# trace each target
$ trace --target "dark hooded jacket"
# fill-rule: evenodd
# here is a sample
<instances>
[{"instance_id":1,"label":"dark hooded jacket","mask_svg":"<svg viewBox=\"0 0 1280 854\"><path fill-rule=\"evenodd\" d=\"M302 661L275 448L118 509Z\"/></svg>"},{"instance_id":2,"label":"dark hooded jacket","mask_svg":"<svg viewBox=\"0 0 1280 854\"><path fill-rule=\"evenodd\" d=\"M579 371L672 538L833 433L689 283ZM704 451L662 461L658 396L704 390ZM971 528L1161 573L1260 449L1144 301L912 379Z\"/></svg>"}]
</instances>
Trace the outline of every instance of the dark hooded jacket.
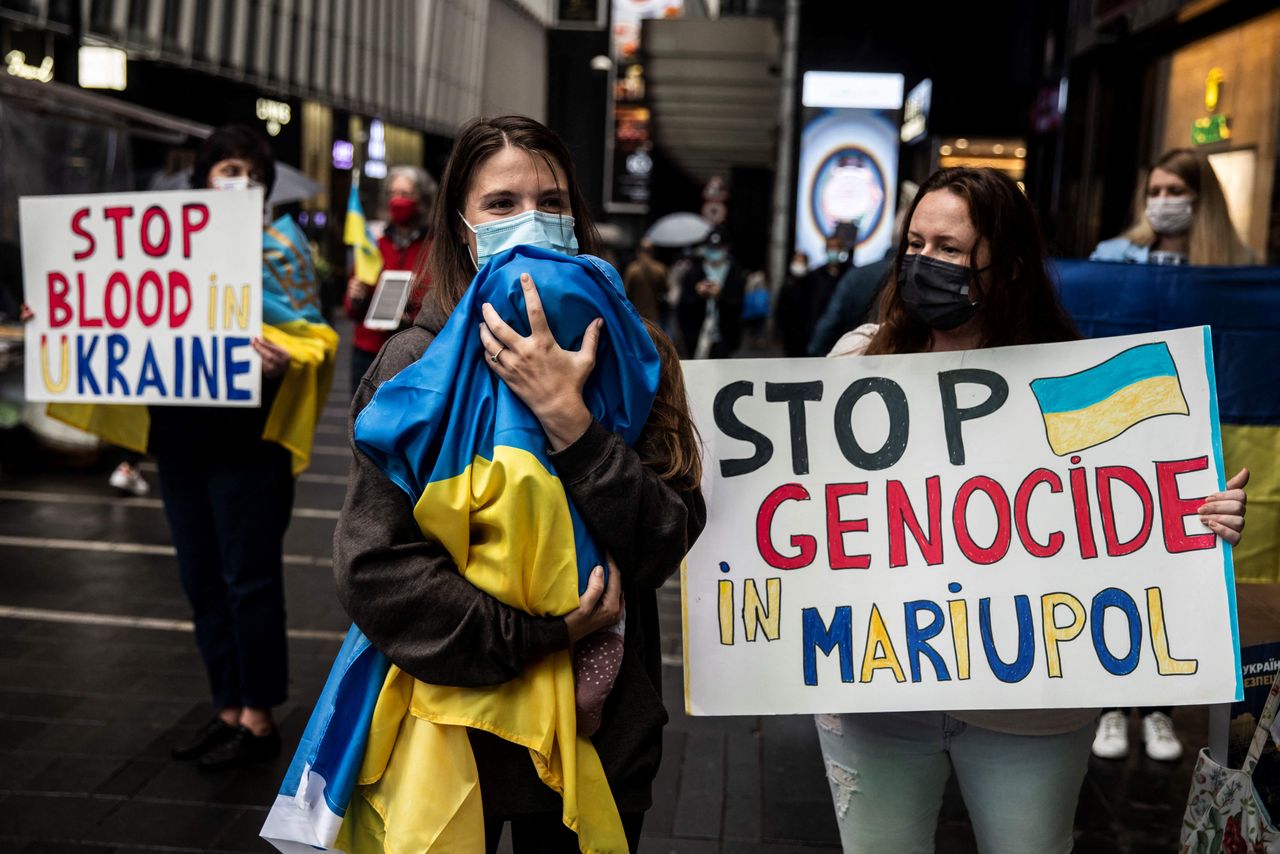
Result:
<instances>
[{"instance_id":1,"label":"dark hooded jacket","mask_svg":"<svg viewBox=\"0 0 1280 854\"><path fill-rule=\"evenodd\" d=\"M529 662L570 645L564 618L537 617L507 606L465 581L443 546L425 539L414 518L412 502L353 442L354 419L369 402L378 386L420 358L447 319L428 301L412 327L391 337L362 381L351 407L349 430L354 456L345 503L335 532L334 565L339 599L356 624L390 661L422 682L455 686L497 685L516 677ZM651 785L661 758L661 730L669 718L663 705L656 590L673 575L705 523L705 507L700 491L678 492L659 478L621 438L594 421L582 437L561 451L548 454L562 482L592 534L619 567L626 605L624 655L618 678L604 707L602 725L592 738L621 813L641 812L651 805ZM538 779L527 749L472 729L471 742L479 771L486 819L560 812L560 797Z\"/></svg>"}]
</instances>

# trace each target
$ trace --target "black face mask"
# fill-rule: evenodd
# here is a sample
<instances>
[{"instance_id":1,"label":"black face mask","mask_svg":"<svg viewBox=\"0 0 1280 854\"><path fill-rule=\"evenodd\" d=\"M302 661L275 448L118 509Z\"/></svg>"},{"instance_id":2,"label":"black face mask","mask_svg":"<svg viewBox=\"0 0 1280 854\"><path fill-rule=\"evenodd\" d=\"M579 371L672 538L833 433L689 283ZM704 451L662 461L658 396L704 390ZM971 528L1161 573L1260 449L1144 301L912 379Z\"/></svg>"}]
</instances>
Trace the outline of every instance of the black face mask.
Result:
<instances>
[{"instance_id":1,"label":"black face mask","mask_svg":"<svg viewBox=\"0 0 1280 854\"><path fill-rule=\"evenodd\" d=\"M932 328L944 331L957 328L974 317L977 305L970 301L970 285L976 272L969 267L934 259L917 253L904 256L898 275L898 286L904 305L912 317Z\"/></svg>"}]
</instances>

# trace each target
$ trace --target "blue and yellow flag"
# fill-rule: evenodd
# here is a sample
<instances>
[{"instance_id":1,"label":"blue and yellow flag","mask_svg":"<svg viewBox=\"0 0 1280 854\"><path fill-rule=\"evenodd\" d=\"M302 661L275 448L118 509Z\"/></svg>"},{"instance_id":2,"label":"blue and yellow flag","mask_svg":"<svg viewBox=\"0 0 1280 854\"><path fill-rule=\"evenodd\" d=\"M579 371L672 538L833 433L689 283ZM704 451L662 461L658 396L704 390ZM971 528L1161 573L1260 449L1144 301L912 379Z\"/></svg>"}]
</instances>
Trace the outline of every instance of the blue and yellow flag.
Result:
<instances>
[{"instance_id":1,"label":"blue and yellow flag","mask_svg":"<svg viewBox=\"0 0 1280 854\"><path fill-rule=\"evenodd\" d=\"M616 272L603 261L521 246L494 257L478 276L422 358L383 384L356 421L355 442L409 497L423 535L443 544L468 582L511 606L539 616L562 616L575 608L590 569L605 562L555 473L538 420L489 367L477 332L486 301L521 335L530 334L519 274L528 272L537 285L553 335L563 348L578 349L589 322L600 316L605 324L594 370L582 393L593 418L632 445L640 436L658 385L659 357ZM533 663L518 677L497 687L463 688L422 684L393 665L382 669L368 664L379 655L359 636L348 641L319 703L263 832L265 837L351 851L484 851L480 788L466 728L483 729L526 748L539 778L562 797L563 822L577 833L582 852L626 852L625 834L592 741L577 734L572 665L568 649ZM357 748L346 721L368 715ZM349 775L352 751L361 750L360 771ZM366 710L374 681L379 692L372 712Z\"/></svg>"},{"instance_id":2,"label":"blue and yellow flag","mask_svg":"<svg viewBox=\"0 0 1280 854\"><path fill-rule=\"evenodd\" d=\"M1146 419L1165 414L1188 414L1188 408L1173 359L1165 342L1156 342L1131 348L1098 365L1068 376L1038 379L1029 384L1043 414L1049 444L1056 455L1066 455L1106 442Z\"/></svg>"},{"instance_id":3,"label":"blue and yellow flag","mask_svg":"<svg viewBox=\"0 0 1280 854\"><path fill-rule=\"evenodd\" d=\"M353 177L344 226L344 243L352 247L354 253L355 275L362 282L368 285L376 285L384 263L383 259L370 230L359 198L358 183Z\"/></svg>"},{"instance_id":4,"label":"blue and yellow flag","mask_svg":"<svg viewBox=\"0 0 1280 854\"><path fill-rule=\"evenodd\" d=\"M269 411L262 438L279 444L290 450L292 473L296 475L308 467L314 432L331 385L338 342L337 333L325 323L320 309L318 281L305 234L291 218L283 216L268 226L263 235L263 337L288 351L291 359ZM49 416L92 433L113 444L146 453L151 419L146 405L54 403L47 406Z\"/></svg>"},{"instance_id":5,"label":"blue and yellow flag","mask_svg":"<svg viewBox=\"0 0 1280 854\"><path fill-rule=\"evenodd\" d=\"M1280 279L1280 267L1165 266L1064 260L1055 262L1064 305L1086 337L1114 336L1210 324L1226 476L1230 476L1244 466L1250 469L1248 525L1240 545L1232 549L1238 582L1280 582L1280 425Z\"/></svg>"}]
</instances>

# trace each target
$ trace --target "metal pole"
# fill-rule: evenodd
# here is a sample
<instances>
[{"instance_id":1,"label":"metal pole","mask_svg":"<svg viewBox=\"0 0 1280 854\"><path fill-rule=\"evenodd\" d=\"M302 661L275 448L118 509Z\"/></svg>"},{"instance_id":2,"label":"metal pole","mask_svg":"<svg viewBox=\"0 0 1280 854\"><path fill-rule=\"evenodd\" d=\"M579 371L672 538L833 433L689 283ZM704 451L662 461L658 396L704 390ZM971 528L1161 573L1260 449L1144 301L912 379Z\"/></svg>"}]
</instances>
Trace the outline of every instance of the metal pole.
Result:
<instances>
[{"instance_id":1,"label":"metal pole","mask_svg":"<svg viewBox=\"0 0 1280 854\"><path fill-rule=\"evenodd\" d=\"M780 90L778 147L772 208L772 224L768 260L768 271L771 288L775 295L783 282L788 261L786 250L790 242L788 232L790 211L794 196L793 161L793 132L795 121L795 97L798 57L800 0L787 0L782 45L782 78Z\"/></svg>"}]
</instances>

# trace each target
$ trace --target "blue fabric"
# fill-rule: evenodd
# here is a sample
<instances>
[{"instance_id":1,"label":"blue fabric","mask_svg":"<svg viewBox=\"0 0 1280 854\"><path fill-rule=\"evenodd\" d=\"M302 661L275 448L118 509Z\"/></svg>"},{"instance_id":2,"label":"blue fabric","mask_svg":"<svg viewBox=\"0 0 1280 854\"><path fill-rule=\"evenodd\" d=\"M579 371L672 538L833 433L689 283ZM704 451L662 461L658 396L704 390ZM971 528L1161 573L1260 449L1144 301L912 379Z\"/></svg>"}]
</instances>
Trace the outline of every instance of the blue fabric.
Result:
<instances>
[{"instance_id":1,"label":"blue fabric","mask_svg":"<svg viewBox=\"0 0 1280 854\"><path fill-rule=\"evenodd\" d=\"M1149 261L1150 251L1150 246L1140 246L1123 237L1117 237L1099 242L1090 256L1090 260L1144 264Z\"/></svg>"},{"instance_id":2,"label":"blue fabric","mask_svg":"<svg viewBox=\"0 0 1280 854\"><path fill-rule=\"evenodd\" d=\"M263 235L263 323L278 327L292 321L303 320L315 324L325 323L320 304L318 278L312 261L309 241L299 225L291 217L283 216L268 226Z\"/></svg>"},{"instance_id":3,"label":"blue fabric","mask_svg":"<svg viewBox=\"0 0 1280 854\"><path fill-rule=\"evenodd\" d=\"M1106 263L1077 260L1056 260L1053 264L1064 306L1086 338L1124 335L1206 325L1211 326L1220 416L1224 424L1280 425L1280 267L1240 267Z\"/></svg>"}]
</instances>

